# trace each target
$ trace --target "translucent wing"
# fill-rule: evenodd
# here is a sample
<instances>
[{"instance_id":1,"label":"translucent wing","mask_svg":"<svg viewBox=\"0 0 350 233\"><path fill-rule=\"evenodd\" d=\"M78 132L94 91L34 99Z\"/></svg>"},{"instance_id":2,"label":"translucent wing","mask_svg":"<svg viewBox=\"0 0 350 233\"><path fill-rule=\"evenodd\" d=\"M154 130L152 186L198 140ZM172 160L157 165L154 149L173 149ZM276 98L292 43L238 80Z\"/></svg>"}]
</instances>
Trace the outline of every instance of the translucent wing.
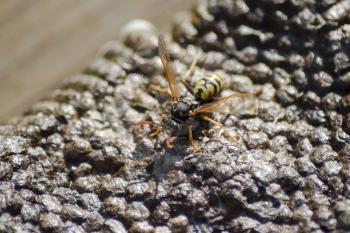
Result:
<instances>
[{"instance_id":1,"label":"translucent wing","mask_svg":"<svg viewBox=\"0 0 350 233\"><path fill-rule=\"evenodd\" d=\"M250 117L255 116L258 114L259 106L259 101L256 97L256 96L251 94L247 94L247 95L239 97L235 97L231 98L219 107L221 107L221 113L229 114L233 114L240 117L244 116L248 116Z\"/></svg>"},{"instance_id":2,"label":"translucent wing","mask_svg":"<svg viewBox=\"0 0 350 233\"><path fill-rule=\"evenodd\" d=\"M163 36L159 36L158 47L159 45L159 55L163 65L164 69L165 77L170 87L172 100L175 101L179 99L179 93L177 89L175 76L174 73L171 61L166 46L165 41Z\"/></svg>"},{"instance_id":3,"label":"translucent wing","mask_svg":"<svg viewBox=\"0 0 350 233\"><path fill-rule=\"evenodd\" d=\"M230 95L222 97L210 103L202 105L191 112L191 115L195 115L199 113L207 113L216 112L225 114L248 115L256 115L258 110L258 101L254 93L238 93L236 92Z\"/></svg>"}]
</instances>

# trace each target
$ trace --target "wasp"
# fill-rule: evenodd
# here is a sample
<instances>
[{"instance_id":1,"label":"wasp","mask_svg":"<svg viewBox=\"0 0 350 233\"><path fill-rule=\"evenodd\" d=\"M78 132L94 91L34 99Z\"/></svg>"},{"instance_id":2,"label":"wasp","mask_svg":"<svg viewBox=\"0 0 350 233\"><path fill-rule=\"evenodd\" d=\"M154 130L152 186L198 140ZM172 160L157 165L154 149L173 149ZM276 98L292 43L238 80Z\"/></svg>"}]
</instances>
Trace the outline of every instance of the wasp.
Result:
<instances>
[{"instance_id":1,"label":"wasp","mask_svg":"<svg viewBox=\"0 0 350 233\"><path fill-rule=\"evenodd\" d=\"M197 148L194 142L192 131L198 128L204 120L205 121L217 126L224 127L221 123L216 121L208 116L209 113L217 112L218 106L235 96L241 97L252 93L242 93L236 92L230 95L218 98L215 98L222 90L224 78L220 72L213 72L209 73L197 82L193 89L185 80L181 81L193 98L189 99L180 97L172 64L165 41L164 36L159 36L158 46L159 56L163 65L165 79L167 80L170 89L171 101L170 113L165 117L161 117L161 125L158 126L155 132L150 135L156 136L161 132L162 128L166 128L170 133L167 138L166 143L167 148L172 148L172 144L171 141L173 137L188 134L188 139L193 148ZM196 64L197 58L195 58L185 76L188 77L191 73ZM139 124L155 124L151 121L143 121Z\"/></svg>"}]
</instances>

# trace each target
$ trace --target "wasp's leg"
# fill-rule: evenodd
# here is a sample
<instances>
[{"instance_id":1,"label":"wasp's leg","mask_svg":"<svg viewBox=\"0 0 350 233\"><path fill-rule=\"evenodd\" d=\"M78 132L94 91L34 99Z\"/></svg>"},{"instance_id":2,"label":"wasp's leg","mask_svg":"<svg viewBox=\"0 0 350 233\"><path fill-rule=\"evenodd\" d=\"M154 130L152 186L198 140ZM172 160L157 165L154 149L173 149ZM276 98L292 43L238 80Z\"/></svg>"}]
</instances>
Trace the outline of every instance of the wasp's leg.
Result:
<instances>
[{"instance_id":1,"label":"wasp's leg","mask_svg":"<svg viewBox=\"0 0 350 233\"><path fill-rule=\"evenodd\" d=\"M147 120L141 120L134 123L137 125L152 125L155 123L153 121Z\"/></svg>"},{"instance_id":2,"label":"wasp's leg","mask_svg":"<svg viewBox=\"0 0 350 233\"><path fill-rule=\"evenodd\" d=\"M165 93L170 96L171 96L171 92L169 88L165 88L160 86L151 84L150 86L149 84L149 88L154 91L161 93Z\"/></svg>"},{"instance_id":3,"label":"wasp's leg","mask_svg":"<svg viewBox=\"0 0 350 233\"><path fill-rule=\"evenodd\" d=\"M214 125L216 126L223 127L224 127L223 124L219 123L221 122L216 121L209 117L205 115L200 117L202 118L202 119L209 122Z\"/></svg>"},{"instance_id":4,"label":"wasp's leg","mask_svg":"<svg viewBox=\"0 0 350 233\"><path fill-rule=\"evenodd\" d=\"M235 138L231 137L229 131L219 122L218 122L207 116L202 116L202 119L209 122L214 125L217 126L221 127L225 135L229 137L235 142L237 142L237 140ZM223 135L222 134L222 131L220 131L219 136Z\"/></svg>"},{"instance_id":5,"label":"wasp's leg","mask_svg":"<svg viewBox=\"0 0 350 233\"><path fill-rule=\"evenodd\" d=\"M191 124L188 128L189 132L188 130L188 139L190 143L194 150L194 151L199 152L203 149L198 148L194 139L193 138L192 126Z\"/></svg>"},{"instance_id":6,"label":"wasp's leg","mask_svg":"<svg viewBox=\"0 0 350 233\"><path fill-rule=\"evenodd\" d=\"M192 126L191 124L188 128L189 130L188 134L188 138L192 146L194 144L193 141L193 137Z\"/></svg>"},{"instance_id":7,"label":"wasp's leg","mask_svg":"<svg viewBox=\"0 0 350 233\"><path fill-rule=\"evenodd\" d=\"M148 136L150 136L150 137L154 138L158 137L158 136L160 133L162 129L162 127L161 126L157 126L156 130Z\"/></svg>"},{"instance_id":8,"label":"wasp's leg","mask_svg":"<svg viewBox=\"0 0 350 233\"><path fill-rule=\"evenodd\" d=\"M151 84L150 86L149 84L149 88L154 91L159 93L160 94L164 93L165 94L169 97L172 97L171 96L171 92L169 88L165 88L160 86ZM167 106L171 104L170 98L165 102L166 107Z\"/></svg>"},{"instance_id":9,"label":"wasp's leg","mask_svg":"<svg viewBox=\"0 0 350 233\"><path fill-rule=\"evenodd\" d=\"M199 56L199 54L197 54L195 58L191 64L184 77L185 80L187 80L187 79L192 73L197 63Z\"/></svg>"},{"instance_id":10,"label":"wasp's leg","mask_svg":"<svg viewBox=\"0 0 350 233\"><path fill-rule=\"evenodd\" d=\"M184 85L188 92L189 92L193 95L194 95L194 91L192 87L190 85L187 80L188 78L192 73L197 63L199 56L200 55L197 55L193 62L191 64L189 68L181 81L183 85Z\"/></svg>"},{"instance_id":11,"label":"wasp's leg","mask_svg":"<svg viewBox=\"0 0 350 233\"><path fill-rule=\"evenodd\" d=\"M262 92L262 88L260 87L258 88L256 88L255 92L253 94L257 96L261 94Z\"/></svg>"},{"instance_id":12,"label":"wasp's leg","mask_svg":"<svg viewBox=\"0 0 350 233\"><path fill-rule=\"evenodd\" d=\"M192 87L190 85L187 80L181 80L181 83L184 85L188 92L194 96L194 91Z\"/></svg>"},{"instance_id":13,"label":"wasp's leg","mask_svg":"<svg viewBox=\"0 0 350 233\"><path fill-rule=\"evenodd\" d=\"M207 116L202 116L202 119L207 121L216 126L222 127L221 128L221 129L218 135L219 137L223 134L227 137L228 137L233 141L231 142L238 143L237 139L231 135L229 131L224 126L224 125L219 122L216 121L211 118L210 118Z\"/></svg>"},{"instance_id":14,"label":"wasp's leg","mask_svg":"<svg viewBox=\"0 0 350 233\"><path fill-rule=\"evenodd\" d=\"M158 136L160 133L162 129L162 125L161 127L163 121L165 117L164 115L160 115L160 124L156 126L158 127L156 129L152 134L151 132L150 137L158 137Z\"/></svg>"},{"instance_id":15,"label":"wasp's leg","mask_svg":"<svg viewBox=\"0 0 350 233\"><path fill-rule=\"evenodd\" d=\"M141 120L137 122L134 124L139 125L145 125L156 126L156 130L148 135L152 138L157 138L160 133L162 129L163 128L159 125L150 120ZM161 115L161 122L163 118Z\"/></svg>"},{"instance_id":16,"label":"wasp's leg","mask_svg":"<svg viewBox=\"0 0 350 233\"><path fill-rule=\"evenodd\" d=\"M167 136L166 143L165 141L166 148L171 149L173 148L172 140L172 136L170 134Z\"/></svg>"}]
</instances>

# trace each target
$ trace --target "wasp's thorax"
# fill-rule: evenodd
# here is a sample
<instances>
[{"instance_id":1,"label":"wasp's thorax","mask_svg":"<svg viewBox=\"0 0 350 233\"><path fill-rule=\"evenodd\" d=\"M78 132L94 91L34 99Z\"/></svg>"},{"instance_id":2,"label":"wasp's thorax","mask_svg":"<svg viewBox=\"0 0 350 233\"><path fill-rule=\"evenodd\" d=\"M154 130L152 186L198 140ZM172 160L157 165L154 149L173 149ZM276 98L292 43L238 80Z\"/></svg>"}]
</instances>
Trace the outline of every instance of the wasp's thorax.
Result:
<instances>
[{"instance_id":1,"label":"wasp's thorax","mask_svg":"<svg viewBox=\"0 0 350 233\"><path fill-rule=\"evenodd\" d=\"M175 120L179 122L182 122L187 120L189 116L189 114L192 109L192 105L187 103L188 102L183 101L179 100L181 101L174 102L171 109L171 117Z\"/></svg>"},{"instance_id":2,"label":"wasp's thorax","mask_svg":"<svg viewBox=\"0 0 350 233\"><path fill-rule=\"evenodd\" d=\"M190 119L190 112L197 107L197 104L193 103L187 101L182 99L173 103L170 112L170 117L163 120L163 125L168 129L172 131L172 133L177 135L183 133L181 130L184 125L186 125L185 122ZM185 134L189 133L186 129Z\"/></svg>"}]
</instances>

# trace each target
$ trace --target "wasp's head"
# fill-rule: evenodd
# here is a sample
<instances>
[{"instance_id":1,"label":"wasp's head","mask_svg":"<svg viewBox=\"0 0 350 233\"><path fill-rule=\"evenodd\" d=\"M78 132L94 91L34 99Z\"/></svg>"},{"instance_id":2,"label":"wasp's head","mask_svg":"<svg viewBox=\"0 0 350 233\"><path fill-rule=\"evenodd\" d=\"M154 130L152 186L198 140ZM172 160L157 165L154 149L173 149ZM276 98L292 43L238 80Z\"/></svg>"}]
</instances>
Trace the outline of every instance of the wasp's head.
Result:
<instances>
[{"instance_id":1,"label":"wasp's head","mask_svg":"<svg viewBox=\"0 0 350 233\"><path fill-rule=\"evenodd\" d=\"M171 110L171 114L172 118L173 118L178 121L185 121L188 119L190 110L191 110L191 105L187 103L182 101L178 101L178 102L173 103Z\"/></svg>"}]
</instances>

